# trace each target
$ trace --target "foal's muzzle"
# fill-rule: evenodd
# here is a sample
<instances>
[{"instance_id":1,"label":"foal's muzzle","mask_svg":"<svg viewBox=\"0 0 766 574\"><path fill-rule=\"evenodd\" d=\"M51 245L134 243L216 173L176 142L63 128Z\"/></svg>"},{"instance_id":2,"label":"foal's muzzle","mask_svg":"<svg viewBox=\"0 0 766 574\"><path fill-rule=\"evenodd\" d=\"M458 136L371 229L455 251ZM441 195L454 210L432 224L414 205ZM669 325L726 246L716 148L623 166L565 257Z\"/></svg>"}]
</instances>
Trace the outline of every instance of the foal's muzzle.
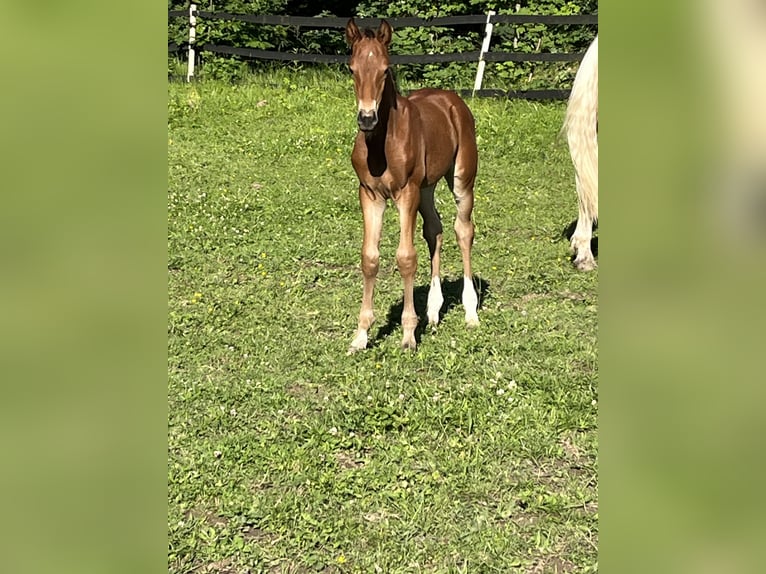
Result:
<instances>
[{"instance_id":1,"label":"foal's muzzle","mask_svg":"<svg viewBox=\"0 0 766 574\"><path fill-rule=\"evenodd\" d=\"M378 116L376 110L360 110L358 113L357 119L359 127L362 131L370 131L377 125L378 121Z\"/></svg>"}]
</instances>

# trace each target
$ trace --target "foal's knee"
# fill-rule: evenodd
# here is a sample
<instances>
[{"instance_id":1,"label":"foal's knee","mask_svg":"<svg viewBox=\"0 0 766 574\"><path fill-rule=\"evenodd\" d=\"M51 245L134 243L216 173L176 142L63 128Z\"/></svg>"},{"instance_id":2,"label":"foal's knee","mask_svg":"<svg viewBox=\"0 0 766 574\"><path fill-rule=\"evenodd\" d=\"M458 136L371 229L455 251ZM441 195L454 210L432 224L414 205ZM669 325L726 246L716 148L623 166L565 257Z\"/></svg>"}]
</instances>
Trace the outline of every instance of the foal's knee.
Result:
<instances>
[{"instance_id":1,"label":"foal's knee","mask_svg":"<svg viewBox=\"0 0 766 574\"><path fill-rule=\"evenodd\" d=\"M399 248L396 255L397 263L400 273L403 277L412 275L415 273L417 265L417 253L413 246L405 248Z\"/></svg>"},{"instance_id":2,"label":"foal's knee","mask_svg":"<svg viewBox=\"0 0 766 574\"><path fill-rule=\"evenodd\" d=\"M379 268L379 252L370 250L371 251L363 251L362 256L361 265L363 274L368 277L377 275Z\"/></svg>"}]
</instances>

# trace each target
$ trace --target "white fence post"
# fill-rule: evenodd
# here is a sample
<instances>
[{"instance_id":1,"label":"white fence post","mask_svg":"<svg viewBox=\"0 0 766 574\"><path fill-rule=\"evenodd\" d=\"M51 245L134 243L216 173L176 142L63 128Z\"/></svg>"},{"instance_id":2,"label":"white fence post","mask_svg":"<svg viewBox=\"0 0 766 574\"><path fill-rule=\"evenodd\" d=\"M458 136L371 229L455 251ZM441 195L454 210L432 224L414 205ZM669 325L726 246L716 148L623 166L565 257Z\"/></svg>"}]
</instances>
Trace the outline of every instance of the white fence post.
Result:
<instances>
[{"instance_id":1,"label":"white fence post","mask_svg":"<svg viewBox=\"0 0 766 574\"><path fill-rule=\"evenodd\" d=\"M493 29L493 25L491 22L491 17L497 13L494 11L490 10L487 15L485 34L480 53L477 71L472 95L481 88L485 66L484 54L489 51Z\"/></svg>"},{"instance_id":2,"label":"white fence post","mask_svg":"<svg viewBox=\"0 0 766 574\"><path fill-rule=\"evenodd\" d=\"M190 82L194 76L195 54L195 50L194 46L196 38L196 16L197 6L195 3L191 3L189 9L189 22L190 26L189 31L188 65L187 78L187 82Z\"/></svg>"}]
</instances>

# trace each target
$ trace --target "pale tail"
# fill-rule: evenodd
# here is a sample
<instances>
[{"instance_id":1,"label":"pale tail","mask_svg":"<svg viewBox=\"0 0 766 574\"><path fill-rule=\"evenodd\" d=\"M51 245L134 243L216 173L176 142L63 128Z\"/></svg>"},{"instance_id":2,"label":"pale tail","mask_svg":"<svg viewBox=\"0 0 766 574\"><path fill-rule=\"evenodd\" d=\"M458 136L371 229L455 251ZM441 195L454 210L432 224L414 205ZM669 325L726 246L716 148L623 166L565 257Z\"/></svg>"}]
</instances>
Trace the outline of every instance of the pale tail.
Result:
<instances>
[{"instance_id":1,"label":"pale tail","mask_svg":"<svg viewBox=\"0 0 766 574\"><path fill-rule=\"evenodd\" d=\"M571 156L575 169L579 209L577 226L571 240L571 247L575 254L574 263L578 269L586 271L594 268L596 264L591 249L592 226L598 219L598 37L596 37L584 56L575 78L569 100L564 125Z\"/></svg>"}]
</instances>

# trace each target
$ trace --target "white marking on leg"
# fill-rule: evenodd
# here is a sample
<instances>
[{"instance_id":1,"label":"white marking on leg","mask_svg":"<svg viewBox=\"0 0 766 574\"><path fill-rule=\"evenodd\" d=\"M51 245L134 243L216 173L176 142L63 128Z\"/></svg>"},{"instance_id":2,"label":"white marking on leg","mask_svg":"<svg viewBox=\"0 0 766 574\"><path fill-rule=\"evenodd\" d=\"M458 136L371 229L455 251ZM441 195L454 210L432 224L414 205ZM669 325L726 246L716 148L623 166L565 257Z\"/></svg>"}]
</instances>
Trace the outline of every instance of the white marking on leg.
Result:
<instances>
[{"instance_id":1,"label":"white marking on leg","mask_svg":"<svg viewBox=\"0 0 766 574\"><path fill-rule=\"evenodd\" d=\"M436 325L439 323L439 316L441 308L444 302L441 286L440 276L433 276L429 290L427 308L427 313L429 324Z\"/></svg>"},{"instance_id":2,"label":"white marking on leg","mask_svg":"<svg viewBox=\"0 0 766 574\"><path fill-rule=\"evenodd\" d=\"M464 286L462 296L462 301L465 311L465 319L467 326L472 327L478 326L479 320L477 312L478 302L478 297L474 288L472 278L468 277L464 277Z\"/></svg>"},{"instance_id":3,"label":"white marking on leg","mask_svg":"<svg viewBox=\"0 0 766 574\"><path fill-rule=\"evenodd\" d=\"M596 263L591 250L592 226L592 221L586 212L578 217L577 226L571 240L571 248L575 255L573 263L578 270L585 271L589 271L596 268Z\"/></svg>"},{"instance_id":4,"label":"white marking on leg","mask_svg":"<svg viewBox=\"0 0 766 574\"><path fill-rule=\"evenodd\" d=\"M367 347L368 337L367 330L362 329L358 329L356 335L351 344L347 354L350 355Z\"/></svg>"}]
</instances>

